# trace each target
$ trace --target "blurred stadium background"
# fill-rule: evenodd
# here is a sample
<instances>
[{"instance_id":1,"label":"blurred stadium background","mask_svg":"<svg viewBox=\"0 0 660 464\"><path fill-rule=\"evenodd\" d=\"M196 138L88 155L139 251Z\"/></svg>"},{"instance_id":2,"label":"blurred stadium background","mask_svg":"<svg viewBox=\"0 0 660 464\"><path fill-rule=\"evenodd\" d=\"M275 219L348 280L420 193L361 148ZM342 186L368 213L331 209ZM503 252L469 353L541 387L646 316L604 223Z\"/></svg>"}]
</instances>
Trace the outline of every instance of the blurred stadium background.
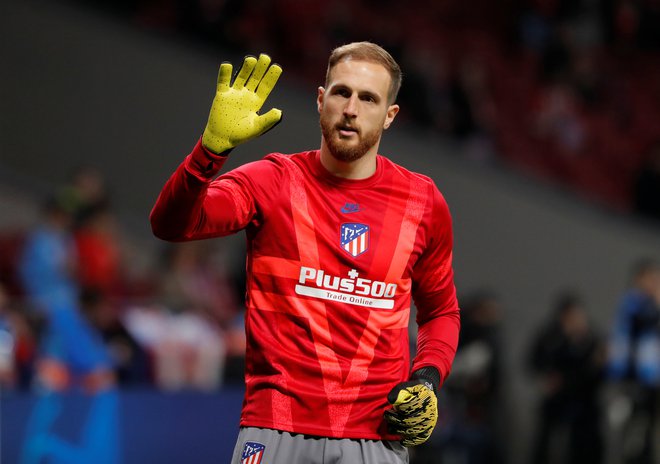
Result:
<instances>
[{"instance_id":1,"label":"blurred stadium background","mask_svg":"<svg viewBox=\"0 0 660 464\"><path fill-rule=\"evenodd\" d=\"M278 128L234 153L229 168L272 152L294 152L318 146L319 136L315 99L317 86L322 84L329 50L351 40L371 40L389 48L404 70L400 117L382 143L380 152L409 168L431 175L448 201L454 217L456 282L464 309L465 332L454 375L443 392L443 422L428 445L412 455L412 463L530 463L547 373L530 362L536 337L563 296L575 297L599 346L606 346L620 296L628 286L631 267L641 258L660 259L660 3L656 0L588 0L420 1L407 5L387 0L316 2L301 0L137 0L109 1L5 0L0 9L0 281L3 291L0 336L1 462L18 462L30 417L37 401L34 380L40 334L17 273L25 238L42 220L43 199L81 193L88 178L103 194L103 220L90 213L80 222L109 231L95 250L107 253L106 264L86 263L101 273L90 315L119 364L120 462L191 463L225 462L234 443L241 398L241 318L243 237L189 246L167 246L150 235L147 216L161 186L200 136L209 110L219 62L239 62L246 53L268 52L285 70L267 105L283 109L285 119ZM621 463L626 445L617 437L627 415L604 371L590 390L596 400L594 417L603 435L602 458L590 462ZM86 396L69 392L53 432L75 443L86 420ZM571 448L565 435L559 434L554 449ZM546 462L570 462L558 450ZM205 373L191 372L191 364L205 366Z\"/></svg>"}]
</instances>

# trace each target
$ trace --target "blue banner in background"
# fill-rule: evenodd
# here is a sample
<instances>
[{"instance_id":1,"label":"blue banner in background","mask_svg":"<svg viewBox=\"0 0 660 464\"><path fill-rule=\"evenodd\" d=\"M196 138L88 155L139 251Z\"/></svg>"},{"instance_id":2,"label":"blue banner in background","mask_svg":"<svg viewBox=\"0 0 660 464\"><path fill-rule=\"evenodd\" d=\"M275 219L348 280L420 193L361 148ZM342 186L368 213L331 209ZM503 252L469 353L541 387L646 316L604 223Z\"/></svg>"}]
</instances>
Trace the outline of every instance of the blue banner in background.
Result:
<instances>
[{"instance_id":1,"label":"blue banner in background","mask_svg":"<svg viewBox=\"0 0 660 464\"><path fill-rule=\"evenodd\" d=\"M77 450L85 450L86 444L92 443L96 446L111 446L110 454L117 453L119 464L220 464L230 462L238 431L240 412L244 390L240 388L226 388L216 393L167 393L149 390L120 390L112 402L101 403L101 408L111 405L117 411L99 410L98 398L82 394L70 393L47 398L32 394L4 393L0 403L0 461L4 464L17 464L26 459L24 450L31 418L35 417L35 408L41 408L44 415L55 414L47 439L49 443L56 443L59 450L65 449L73 457ZM96 437L90 438L91 427L98 431L104 429L98 427L99 421L109 430L117 429L112 424L118 421L118 435L108 434L104 443ZM42 459L36 463L65 462ZM107 422L99 418L98 413L106 414ZM33 436L33 443L43 443L43 437L35 441Z\"/></svg>"}]
</instances>

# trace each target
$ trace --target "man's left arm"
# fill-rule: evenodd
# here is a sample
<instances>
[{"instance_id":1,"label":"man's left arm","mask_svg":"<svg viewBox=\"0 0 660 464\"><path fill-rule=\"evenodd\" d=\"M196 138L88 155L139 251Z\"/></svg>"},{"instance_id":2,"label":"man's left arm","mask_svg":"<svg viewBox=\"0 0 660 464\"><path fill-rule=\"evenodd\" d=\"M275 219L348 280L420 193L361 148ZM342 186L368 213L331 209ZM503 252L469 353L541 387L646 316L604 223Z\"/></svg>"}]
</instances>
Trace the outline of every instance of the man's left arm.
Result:
<instances>
[{"instance_id":1,"label":"man's left arm","mask_svg":"<svg viewBox=\"0 0 660 464\"><path fill-rule=\"evenodd\" d=\"M460 327L460 315L454 282L452 262L453 239L452 222L448 206L439 191L434 188L435 194L431 233L426 251L415 266L413 277L413 297L417 310L418 337L417 344L417 351L412 368L413 372L429 366L437 368L440 376L440 386L450 373L457 346Z\"/></svg>"},{"instance_id":2,"label":"man's left arm","mask_svg":"<svg viewBox=\"0 0 660 464\"><path fill-rule=\"evenodd\" d=\"M460 316L453 276L452 260L453 238L451 218L447 204L438 190L434 186L434 201L432 217L428 227L429 237L426 250L415 266L413 277L413 296L417 309L418 338L416 355L413 361L411 380L396 385L388 396L388 400L394 407L385 414L391 431L402 435L402 443L407 446L415 446L425 442L430 435L437 421L437 392L449 373L457 349L460 326Z\"/></svg>"}]
</instances>

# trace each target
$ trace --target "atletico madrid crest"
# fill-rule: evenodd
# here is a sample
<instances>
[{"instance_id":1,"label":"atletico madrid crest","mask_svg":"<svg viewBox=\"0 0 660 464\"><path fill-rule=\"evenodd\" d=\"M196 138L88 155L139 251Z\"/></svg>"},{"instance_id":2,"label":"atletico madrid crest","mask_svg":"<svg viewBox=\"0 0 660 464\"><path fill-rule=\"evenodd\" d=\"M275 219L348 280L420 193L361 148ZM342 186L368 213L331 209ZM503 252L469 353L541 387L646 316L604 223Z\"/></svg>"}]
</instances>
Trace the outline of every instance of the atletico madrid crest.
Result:
<instances>
[{"instance_id":1,"label":"atletico madrid crest","mask_svg":"<svg viewBox=\"0 0 660 464\"><path fill-rule=\"evenodd\" d=\"M341 225L340 236L340 242L343 249L354 257L356 257L366 251L369 247L370 229L368 225L357 223L345 223Z\"/></svg>"},{"instance_id":2,"label":"atletico madrid crest","mask_svg":"<svg viewBox=\"0 0 660 464\"><path fill-rule=\"evenodd\" d=\"M241 464L257 464L261 463L265 449L265 445L259 443L253 442L246 442L243 449L241 461Z\"/></svg>"}]
</instances>

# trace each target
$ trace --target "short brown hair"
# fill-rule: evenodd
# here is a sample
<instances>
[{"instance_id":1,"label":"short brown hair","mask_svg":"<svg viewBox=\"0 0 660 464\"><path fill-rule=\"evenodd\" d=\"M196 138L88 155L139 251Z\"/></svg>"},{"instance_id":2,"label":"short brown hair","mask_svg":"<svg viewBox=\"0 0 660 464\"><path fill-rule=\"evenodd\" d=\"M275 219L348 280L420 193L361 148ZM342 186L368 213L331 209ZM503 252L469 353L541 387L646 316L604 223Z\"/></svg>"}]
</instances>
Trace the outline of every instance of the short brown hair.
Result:
<instances>
[{"instance_id":1,"label":"short brown hair","mask_svg":"<svg viewBox=\"0 0 660 464\"><path fill-rule=\"evenodd\" d=\"M378 45L371 42L364 41L351 43L335 48L332 52L329 58L326 74L326 86L328 85L331 71L337 63L348 59L365 61L380 64L386 68L390 75L391 79L389 91L389 102L391 105L395 101L401 86L402 78L402 74L400 66L387 51Z\"/></svg>"}]
</instances>

